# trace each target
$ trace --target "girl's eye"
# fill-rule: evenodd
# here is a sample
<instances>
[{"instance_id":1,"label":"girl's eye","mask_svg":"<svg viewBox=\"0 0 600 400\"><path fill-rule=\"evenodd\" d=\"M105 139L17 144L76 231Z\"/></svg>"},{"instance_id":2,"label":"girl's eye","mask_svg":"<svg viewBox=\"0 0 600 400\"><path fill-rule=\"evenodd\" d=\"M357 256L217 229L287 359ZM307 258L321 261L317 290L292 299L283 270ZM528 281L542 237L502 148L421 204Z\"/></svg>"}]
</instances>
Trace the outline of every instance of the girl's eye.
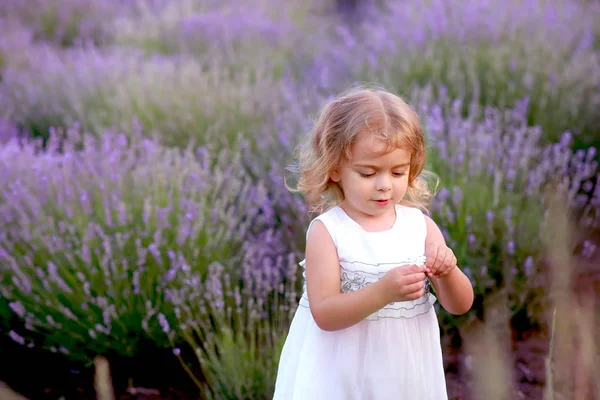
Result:
<instances>
[{"instance_id":1,"label":"girl's eye","mask_svg":"<svg viewBox=\"0 0 600 400\"><path fill-rule=\"evenodd\" d=\"M401 177L405 175L405 173L403 172L396 172L392 174L397 177Z\"/></svg>"},{"instance_id":2,"label":"girl's eye","mask_svg":"<svg viewBox=\"0 0 600 400\"><path fill-rule=\"evenodd\" d=\"M371 174L361 173L359 171L359 174L361 177L366 178L370 177L374 175L372 172Z\"/></svg>"}]
</instances>

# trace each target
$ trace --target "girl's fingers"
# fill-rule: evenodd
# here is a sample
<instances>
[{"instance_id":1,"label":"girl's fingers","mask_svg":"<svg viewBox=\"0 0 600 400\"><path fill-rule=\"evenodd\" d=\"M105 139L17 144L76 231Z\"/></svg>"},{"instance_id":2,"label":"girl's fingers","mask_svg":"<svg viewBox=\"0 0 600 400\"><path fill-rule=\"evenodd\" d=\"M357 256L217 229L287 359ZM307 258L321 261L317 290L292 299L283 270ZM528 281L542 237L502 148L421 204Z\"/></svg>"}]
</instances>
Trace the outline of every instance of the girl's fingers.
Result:
<instances>
[{"instance_id":1,"label":"girl's fingers","mask_svg":"<svg viewBox=\"0 0 600 400\"><path fill-rule=\"evenodd\" d=\"M437 275L444 264L446 253L445 251L441 251L437 253L434 265L431 269L432 273L432 274Z\"/></svg>"},{"instance_id":2,"label":"girl's fingers","mask_svg":"<svg viewBox=\"0 0 600 400\"><path fill-rule=\"evenodd\" d=\"M453 264L446 267L439 275L440 276L446 276L456 267L456 263L453 263Z\"/></svg>"},{"instance_id":3,"label":"girl's fingers","mask_svg":"<svg viewBox=\"0 0 600 400\"><path fill-rule=\"evenodd\" d=\"M437 247L435 244L430 244L426 247L425 251L425 255L426 259L425 263L425 267L431 270L436 261Z\"/></svg>"}]
</instances>

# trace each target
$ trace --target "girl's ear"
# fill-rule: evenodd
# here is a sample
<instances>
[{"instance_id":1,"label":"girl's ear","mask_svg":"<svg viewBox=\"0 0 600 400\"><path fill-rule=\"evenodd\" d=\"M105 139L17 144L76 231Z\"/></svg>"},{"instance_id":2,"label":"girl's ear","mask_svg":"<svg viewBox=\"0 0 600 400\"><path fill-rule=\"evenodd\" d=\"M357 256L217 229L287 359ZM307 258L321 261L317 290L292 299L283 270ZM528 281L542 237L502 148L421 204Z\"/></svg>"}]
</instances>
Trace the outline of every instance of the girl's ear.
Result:
<instances>
[{"instance_id":1,"label":"girl's ear","mask_svg":"<svg viewBox=\"0 0 600 400\"><path fill-rule=\"evenodd\" d=\"M332 181L337 183L338 182L340 181L340 176L339 169L335 169L330 173L330 177Z\"/></svg>"}]
</instances>

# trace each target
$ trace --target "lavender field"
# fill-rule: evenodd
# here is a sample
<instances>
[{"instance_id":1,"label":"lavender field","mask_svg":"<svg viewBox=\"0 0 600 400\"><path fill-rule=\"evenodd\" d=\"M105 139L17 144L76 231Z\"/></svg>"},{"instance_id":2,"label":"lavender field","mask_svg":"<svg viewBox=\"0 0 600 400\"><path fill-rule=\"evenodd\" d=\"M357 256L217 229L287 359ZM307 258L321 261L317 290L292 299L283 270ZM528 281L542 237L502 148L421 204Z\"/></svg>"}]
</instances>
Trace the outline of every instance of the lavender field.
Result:
<instances>
[{"instance_id":1,"label":"lavender field","mask_svg":"<svg viewBox=\"0 0 600 400\"><path fill-rule=\"evenodd\" d=\"M428 167L440 176L440 186L432 204L432 213L473 284L477 300L469 313L458 318L438 308L446 359L449 397L456 399L600 399L600 167L600 3L589 0L303 0L242 2L233 0L5 0L0 3L0 184L0 379L29 399L113 398L269 399L272 394L279 354L302 287L300 267L309 217L302 198L285 189L286 166L292 162L294 146L326 100L357 82L376 82L401 94L417 109L424 125L429 149ZM94 385L94 361L99 355L109 360L113 381Z\"/></svg>"}]
</instances>

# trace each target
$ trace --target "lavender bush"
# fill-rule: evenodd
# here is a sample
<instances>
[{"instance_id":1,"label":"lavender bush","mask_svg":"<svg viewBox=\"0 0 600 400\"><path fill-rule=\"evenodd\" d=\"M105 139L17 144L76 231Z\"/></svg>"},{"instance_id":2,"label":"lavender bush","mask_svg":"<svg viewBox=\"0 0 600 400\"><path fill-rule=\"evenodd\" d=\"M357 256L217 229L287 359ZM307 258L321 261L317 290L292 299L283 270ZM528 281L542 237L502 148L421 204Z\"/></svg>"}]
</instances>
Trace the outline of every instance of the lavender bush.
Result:
<instances>
[{"instance_id":1,"label":"lavender bush","mask_svg":"<svg viewBox=\"0 0 600 400\"><path fill-rule=\"evenodd\" d=\"M286 248L272 229L273 216L265 188L260 182L249 178L240 164L239 153L211 152L206 148L180 150L163 147L157 141L143 138L140 132L134 138L105 132L100 140L72 129L66 141L51 140L46 152L39 154L31 143L20 146L14 141L0 147L0 177L4 190L0 198L0 218L3 228L0 235L1 295L15 314L24 320L27 330L45 334L44 346L70 353L73 358L81 358L110 350L131 356L144 327L148 333L159 332L154 313L159 312L172 317L171 299L164 292L180 286L178 275L187 274L203 277L209 274L208 265L217 261L236 279L241 279L243 270L249 276L266 273L264 267L257 270L252 266L267 262ZM11 336L22 344L27 340L27 333L11 331ZM158 346L162 336L156 335Z\"/></svg>"},{"instance_id":2,"label":"lavender bush","mask_svg":"<svg viewBox=\"0 0 600 400\"><path fill-rule=\"evenodd\" d=\"M77 121L87 130L97 132L113 128L127 132L132 130L131 122L134 117L149 131L161 133L165 144L185 146L193 139L199 144L212 140L210 130L216 136L234 137L241 132L253 132L273 119L286 107L281 96L280 79L289 60L309 57L317 51L316 40L321 29L310 28L315 21L319 27L327 25L320 19L313 19L310 26L305 25L310 8L302 2L291 2L275 7L267 0L243 8L237 3L194 2L185 0L160 3L142 0L107 22L115 36L115 47L78 46L65 51L35 43L5 51L4 81L0 88L0 106L20 127L36 136L46 136L51 126L69 126Z\"/></svg>"},{"instance_id":3,"label":"lavender bush","mask_svg":"<svg viewBox=\"0 0 600 400\"><path fill-rule=\"evenodd\" d=\"M26 137L18 128L13 122L0 118L0 144L4 144L9 142L13 140L17 140Z\"/></svg>"},{"instance_id":4,"label":"lavender bush","mask_svg":"<svg viewBox=\"0 0 600 400\"><path fill-rule=\"evenodd\" d=\"M591 229L600 227L600 187L593 185L600 175L595 149L572 151L569 132L565 134L560 142L544 145L541 128L527 125L526 105L506 111L472 105L466 118L462 116L463 103L443 96L434 97L432 89L423 91L415 91L412 97L424 123L430 148L429 167L440 176L441 185L432 205L433 216L441 226L451 247L456 249L459 263L472 281L479 299L476 309L482 306L481 301L488 295L499 290L506 291L513 313L530 304L530 316L534 321L537 317L532 296L540 296L539 269L543 260L542 236L547 230L546 197L552 185L558 184L565 188L565 201L583 234L573 239L584 247L583 256L590 257L596 252L586 235ZM453 317L444 322L451 327L458 322Z\"/></svg>"},{"instance_id":5,"label":"lavender bush","mask_svg":"<svg viewBox=\"0 0 600 400\"><path fill-rule=\"evenodd\" d=\"M20 23L10 18L0 16L0 24L5 31L0 38L0 84L2 81L2 74L4 69L10 64L17 66L22 66L23 58L22 51L18 50L31 46L33 40L32 33Z\"/></svg>"},{"instance_id":6,"label":"lavender bush","mask_svg":"<svg viewBox=\"0 0 600 400\"><path fill-rule=\"evenodd\" d=\"M99 132L110 128L132 133L132 120L137 119L149 134L160 133L163 144L185 147L193 139L198 145L217 138L228 137L230 144L238 134L262 125L267 117L276 113L284 105L275 101L278 97L275 82L269 69L239 70L234 79L225 72L217 59L209 69L191 58L155 56L149 59L142 54L123 49L101 50L92 48L72 50L58 53L45 48L34 48L26 56L28 62L15 65L9 64L2 73L3 82L0 88L0 105L17 124L37 136L47 136L50 126L69 126L77 122L88 131Z\"/></svg>"},{"instance_id":7,"label":"lavender bush","mask_svg":"<svg viewBox=\"0 0 600 400\"><path fill-rule=\"evenodd\" d=\"M316 37L315 25L309 26L306 21L311 8L309 3L296 1L275 4L272 0L253 2L251 7L236 0L219 2L182 0L160 3L144 1L137 4L133 11L133 16L126 15L116 20L115 25L116 44L122 46L139 48L151 53L178 54L189 54L208 62L216 57L226 65L260 65L263 69L267 64L280 69L288 59L301 53L308 53L315 46L311 38ZM319 20L320 24L316 26L317 32L326 21ZM313 16L311 22L318 21Z\"/></svg>"},{"instance_id":8,"label":"lavender bush","mask_svg":"<svg viewBox=\"0 0 600 400\"><path fill-rule=\"evenodd\" d=\"M378 12L367 13L360 23L347 29L339 28L339 46L327 50L320 59L317 71L332 70L336 77L346 77L341 81L343 87L354 79L380 82L406 93L414 85L444 87L453 98L463 98L468 105L473 102L503 108L513 108L520 100L528 100L530 105L527 111L528 124L541 126L546 137L552 141L558 140L565 130L571 130L580 147L597 141L600 125L597 110L600 106L600 54L598 50L598 26L600 11L598 4L578 1L516 1L501 2L493 0L449 1L432 0L425 3L421 1L385 1ZM339 78L325 83L331 87L341 83Z\"/></svg>"},{"instance_id":9,"label":"lavender bush","mask_svg":"<svg viewBox=\"0 0 600 400\"><path fill-rule=\"evenodd\" d=\"M26 26L30 28L36 40L50 41L60 46L70 46L79 41L87 41L99 44L106 43L110 38L109 21L113 20L121 8L118 1L110 0L32 0L25 1L15 0L5 0L0 5L0 16L8 16L19 21Z\"/></svg>"}]
</instances>

